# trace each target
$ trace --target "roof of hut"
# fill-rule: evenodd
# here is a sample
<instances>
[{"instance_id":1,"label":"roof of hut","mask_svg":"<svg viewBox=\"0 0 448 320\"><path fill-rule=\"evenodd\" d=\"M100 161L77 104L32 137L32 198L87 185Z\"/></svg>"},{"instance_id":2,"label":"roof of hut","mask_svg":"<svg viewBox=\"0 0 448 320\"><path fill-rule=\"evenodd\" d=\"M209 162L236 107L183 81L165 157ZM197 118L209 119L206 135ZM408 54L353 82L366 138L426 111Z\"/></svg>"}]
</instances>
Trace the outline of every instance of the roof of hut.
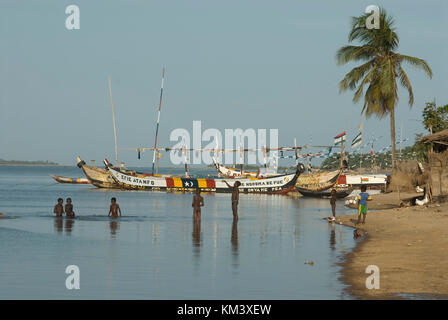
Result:
<instances>
[{"instance_id":1,"label":"roof of hut","mask_svg":"<svg viewBox=\"0 0 448 320\"><path fill-rule=\"evenodd\" d=\"M434 134L428 135L421 138L420 141L427 144L431 143L435 143L444 145L448 145L448 129L445 129Z\"/></svg>"}]
</instances>

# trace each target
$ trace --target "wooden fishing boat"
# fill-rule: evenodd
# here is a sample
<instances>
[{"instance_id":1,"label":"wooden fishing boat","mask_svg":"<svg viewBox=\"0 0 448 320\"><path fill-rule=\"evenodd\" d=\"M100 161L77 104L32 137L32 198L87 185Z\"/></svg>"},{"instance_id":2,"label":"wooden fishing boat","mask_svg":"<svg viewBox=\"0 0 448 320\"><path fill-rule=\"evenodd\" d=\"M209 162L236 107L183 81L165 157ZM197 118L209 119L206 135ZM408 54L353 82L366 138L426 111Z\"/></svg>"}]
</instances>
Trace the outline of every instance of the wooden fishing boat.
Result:
<instances>
[{"instance_id":1,"label":"wooden fishing boat","mask_svg":"<svg viewBox=\"0 0 448 320\"><path fill-rule=\"evenodd\" d=\"M90 184L89 180L85 178L73 178L60 176L51 174L51 175L53 178L55 180L60 183L77 184Z\"/></svg>"},{"instance_id":2,"label":"wooden fishing boat","mask_svg":"<svg viewBox=\"0 0 448 320\"><path fill-rule=\"evenodd\" d=\"M295 188L304 196L322 198L327 198L331 197L331 190L334 188L330 188L326 190L320 191L314 191L312 190L299 187ZM352 193L353 189L354 188L346 187L341 188L335 187L336 193L336 198L341 199L346 197Z\"/></svg>"},{"instance_id":3,"label":"wooden fishing boat","mask_svg":"<svg viewBox=\"0 0 448 320\"><path fill-rule=\"evenodd\" d=\"M107 168L114 166L106 159L104 160L105 168L100 168L92 165L88 165L79 157L77 157L77 166L81 168L89 182L93 185L100 188L121 188L113 178ZM143 173L129 170L121 168L120 170L127 173L132 174L136 174L145 176L164 177L170 177L170 175L153 175L149 173Z\"/></svg>"},{"instance_id":4,"label":"wooden fishing boat","mask_svg":"<svg viewBox=\"0 0 448 320\"><path fill-rule=\"evenodd\" d=\"M240 170L221 165L221 164L217 162L215 158L213 157L213 161L216 169L217 169L219 178L220 177L231 178L247 178L251 177L253 178L270 177L278 175L278 173L274 170L268 170L268 168L262 168L260 169L256 172L252 171Z\"/></svg>"},{"instance_id":5,"label":"wooden fishing boat","mask_svg":"<svg viewBox=\"0 0 448 320\"><path fill-rule=\"evenodd\" d=\"M297 179L304 170L303 165L299 165L295 173L263 178L242 178L237 180L233 179L207 179L193 178L173 177L160 177L129 173L118 168L108 167L108 171L119 186L124 189L137 190L161 191L178 192L192 192L199 188L204 192L232 192L232 188L227 185L233 186L236 180L242 184L239 187L240 192L247 193L285 194L294 190Z\"/></svg>"},{"instance_id":6,"label":"wooden fishing boat","mask_svg":"<svg viewBox=\"0 0 448 320\"><path fill-rule=\"evenodd\" d=\"M297 188L301 188L302 190L317 191L317 192L326 190L332 187L336 184L341 173L340 169L337 170L326 172L327 171L315 172L309 174L301 175L297 181L296 186Z\"/></svg>"},{"instance_id":7,"label":"wooden fishing boat","mask_svg":"<svg viewBox=\"0 0 448 320\"><path fill-rule=\"evenodd\" d=\"M109 171L104 168L95 167L97 166L88 165L79 157L77 157L77 167L81 168L89 182L93 185L100 188L120 188L115 181L111 176Z\"/></svg>"}]
</instances>

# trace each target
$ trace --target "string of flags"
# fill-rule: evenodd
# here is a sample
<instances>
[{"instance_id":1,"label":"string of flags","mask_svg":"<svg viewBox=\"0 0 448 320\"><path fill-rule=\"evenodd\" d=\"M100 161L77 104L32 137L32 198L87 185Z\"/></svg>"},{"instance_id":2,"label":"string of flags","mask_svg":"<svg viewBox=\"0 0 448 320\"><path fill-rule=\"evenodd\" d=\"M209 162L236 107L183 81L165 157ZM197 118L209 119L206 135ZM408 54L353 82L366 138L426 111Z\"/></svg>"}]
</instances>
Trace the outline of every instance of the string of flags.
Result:
<instances>
[{"instance_id":1,"label":"string of flags","mask_svg":"<svg viewBox=\"0 0 448 320\"><path fill-rule=\"evenodd\" d=\"M160 151L181 151L184 157L188 157L187 153L191 151L198 153L201 152L213 152L217 153L238 152L240 153L240 158L243 157L243 153L248 152L255 152L260 151L267 157L266 153L272 152L277 153L274 157L278 159L295 159L295 160L307 158L311 159L313 158L320 159L329 158L340 155L340 152L332 152L332 147L328 147L326 151L320 151L316 153L298 154L304 147L297 147L296 144L292 147L285 147L271 148L263 147L259 149L245 149L241 141L238 149L219 149L218 146L213 149L196 149L188 148L186 142L182 148L135 148L138 158L140 160L145 150L157 150L157 157L159 158L163 157ZM354 137L351 143L351 149L358 149L356 152L346 153L350 158L357 154L362 156L363 155L361 151L363 143L363 124L361 123L357 128L360 132ZM347 131L344 131L334 137L334 147L346 141ZM374 142L380 138L373 137L364 147L370 146L370 156L373 157L375 153L374 150ZM377 151L379 153L385 153L391 149L391 145L390 145ZM283 151L294 151L295 155L285 155ZM406 137L402 142L409 141ZM124 148L129 150L130 148Z\"/></svg>"}]
</instances>

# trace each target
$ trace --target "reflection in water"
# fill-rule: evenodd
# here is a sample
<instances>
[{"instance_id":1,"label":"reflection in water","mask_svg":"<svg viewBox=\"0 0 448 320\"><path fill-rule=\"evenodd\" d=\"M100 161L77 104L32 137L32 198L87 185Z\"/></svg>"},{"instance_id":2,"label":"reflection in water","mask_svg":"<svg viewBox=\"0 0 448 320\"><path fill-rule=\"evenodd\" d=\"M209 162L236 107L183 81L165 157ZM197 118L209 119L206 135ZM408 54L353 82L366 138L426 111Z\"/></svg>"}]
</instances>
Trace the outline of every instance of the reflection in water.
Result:
<instances>
[{"instance_id":1,"label":"reflection in water","mask_svg":"<svg viewBox=\"0 0 448 320\"><path fill-rule=\"evenodd\" d=\"M199 253L199 249L201 245L201 219L193 219L193 227L192 238L193 246L195 247L194 251L196 255L197 254Z\"/></svg>"},{"instance_id":2,"label":"reflection in water","mask_svg":"<svg viewBox=\"0 0 448 320\"><path fill-rule=\"evenodd\" d=\"M336 248L336 240L335 231L335 227L333 223L331 223L331 227L330 240L330 249L335 250Z\"/></svg>"},{"instance_id":3,"label":"reflection in water","mask_svg":"<svg viewBox=\"0 0 448 320\"><path fill-rule=\"evenodd\" d=\"M54 223L54 227L56 231L56 232L61 233L62 233L63 229L63 218L61 217L55 217Z\"/></svg>"},{"instance_id":4,"label":"reflection in water","mask_svg":"<svg viewBox=\"0 0 448 320\"><path fill-rule=\"evenodd\" d=\"M70 235L73 228L73 227L75 220L70 218L66 218L65 221L64 229L66 234Z\"/></svg>"},{"instance_id":5,"label":"reflection in water","mask_svg":"<svg viewBox=\"0 0 448 320\"><path fill-rule=\"evenodd\" d=\"M231 239L232 249L233 261L233 265L234 267L238 267L239 263L238 265L238 220L236 219L234 219L232 225Z\"/></svg>"},{"instance_id":6,"label":"reflection in water","mask_svg":"<svg viewBox=\"0 0 448 320\"><path fill-rule=\"evenodd\" d=\"M153 223L152 226L152 243L154 244L158 244L159 236L159 225L155 223Z\"/></svg>"},{"instance_id":7,"label":"reflection in water","mask_svg":"<svg viewBox=\"0 0 448 320\"><path fill-rule=\"evenodd\" d=\"M113 219L112 219L109 224L111 237L113 239L115 238L117 231L118 229L119 231L119 225L118 221L117 221Z\"/></svg>"}]
</instances>

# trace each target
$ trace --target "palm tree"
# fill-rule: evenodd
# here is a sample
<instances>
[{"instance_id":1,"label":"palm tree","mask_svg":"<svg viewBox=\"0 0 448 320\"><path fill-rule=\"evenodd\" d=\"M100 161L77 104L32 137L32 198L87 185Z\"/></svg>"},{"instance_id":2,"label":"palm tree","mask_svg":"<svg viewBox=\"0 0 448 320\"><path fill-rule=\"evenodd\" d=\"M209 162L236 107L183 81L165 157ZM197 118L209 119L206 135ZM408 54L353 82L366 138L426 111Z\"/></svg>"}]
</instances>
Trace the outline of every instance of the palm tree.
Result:
<instances>
[{"instance_id":1,"label":"palm tree","mask_svg":"<svg viewBox=\"0 0 448 320\"><path fill-rule=\"evenodd\" d=\"M393 18L387 14L385 10L380 8L380 29L366 29L366 19L370 14L352 18L352 27L348 39L349 43L356 40L361 44L343 46L337 52L336 57L338 65L361 61L361 65L352 69L339 84L341 93L349 89L356 90L353 99L356 104L364 93L364 87L367 88L364 94L364 104L361 112L368 118L372 115L382 118L386 115L390 115L390 128L392 151L392 167L395 167L396 146L395 141L395 108L398 102L398 94L397 79L408 92L409 98L408 103L411 108L414 101L413 89L408 77L402 66L403 62L422 70L432 79L432 71L425 60L395 52L399 44L399 37L395 31Z\"/></svg>"}]
</instances>

